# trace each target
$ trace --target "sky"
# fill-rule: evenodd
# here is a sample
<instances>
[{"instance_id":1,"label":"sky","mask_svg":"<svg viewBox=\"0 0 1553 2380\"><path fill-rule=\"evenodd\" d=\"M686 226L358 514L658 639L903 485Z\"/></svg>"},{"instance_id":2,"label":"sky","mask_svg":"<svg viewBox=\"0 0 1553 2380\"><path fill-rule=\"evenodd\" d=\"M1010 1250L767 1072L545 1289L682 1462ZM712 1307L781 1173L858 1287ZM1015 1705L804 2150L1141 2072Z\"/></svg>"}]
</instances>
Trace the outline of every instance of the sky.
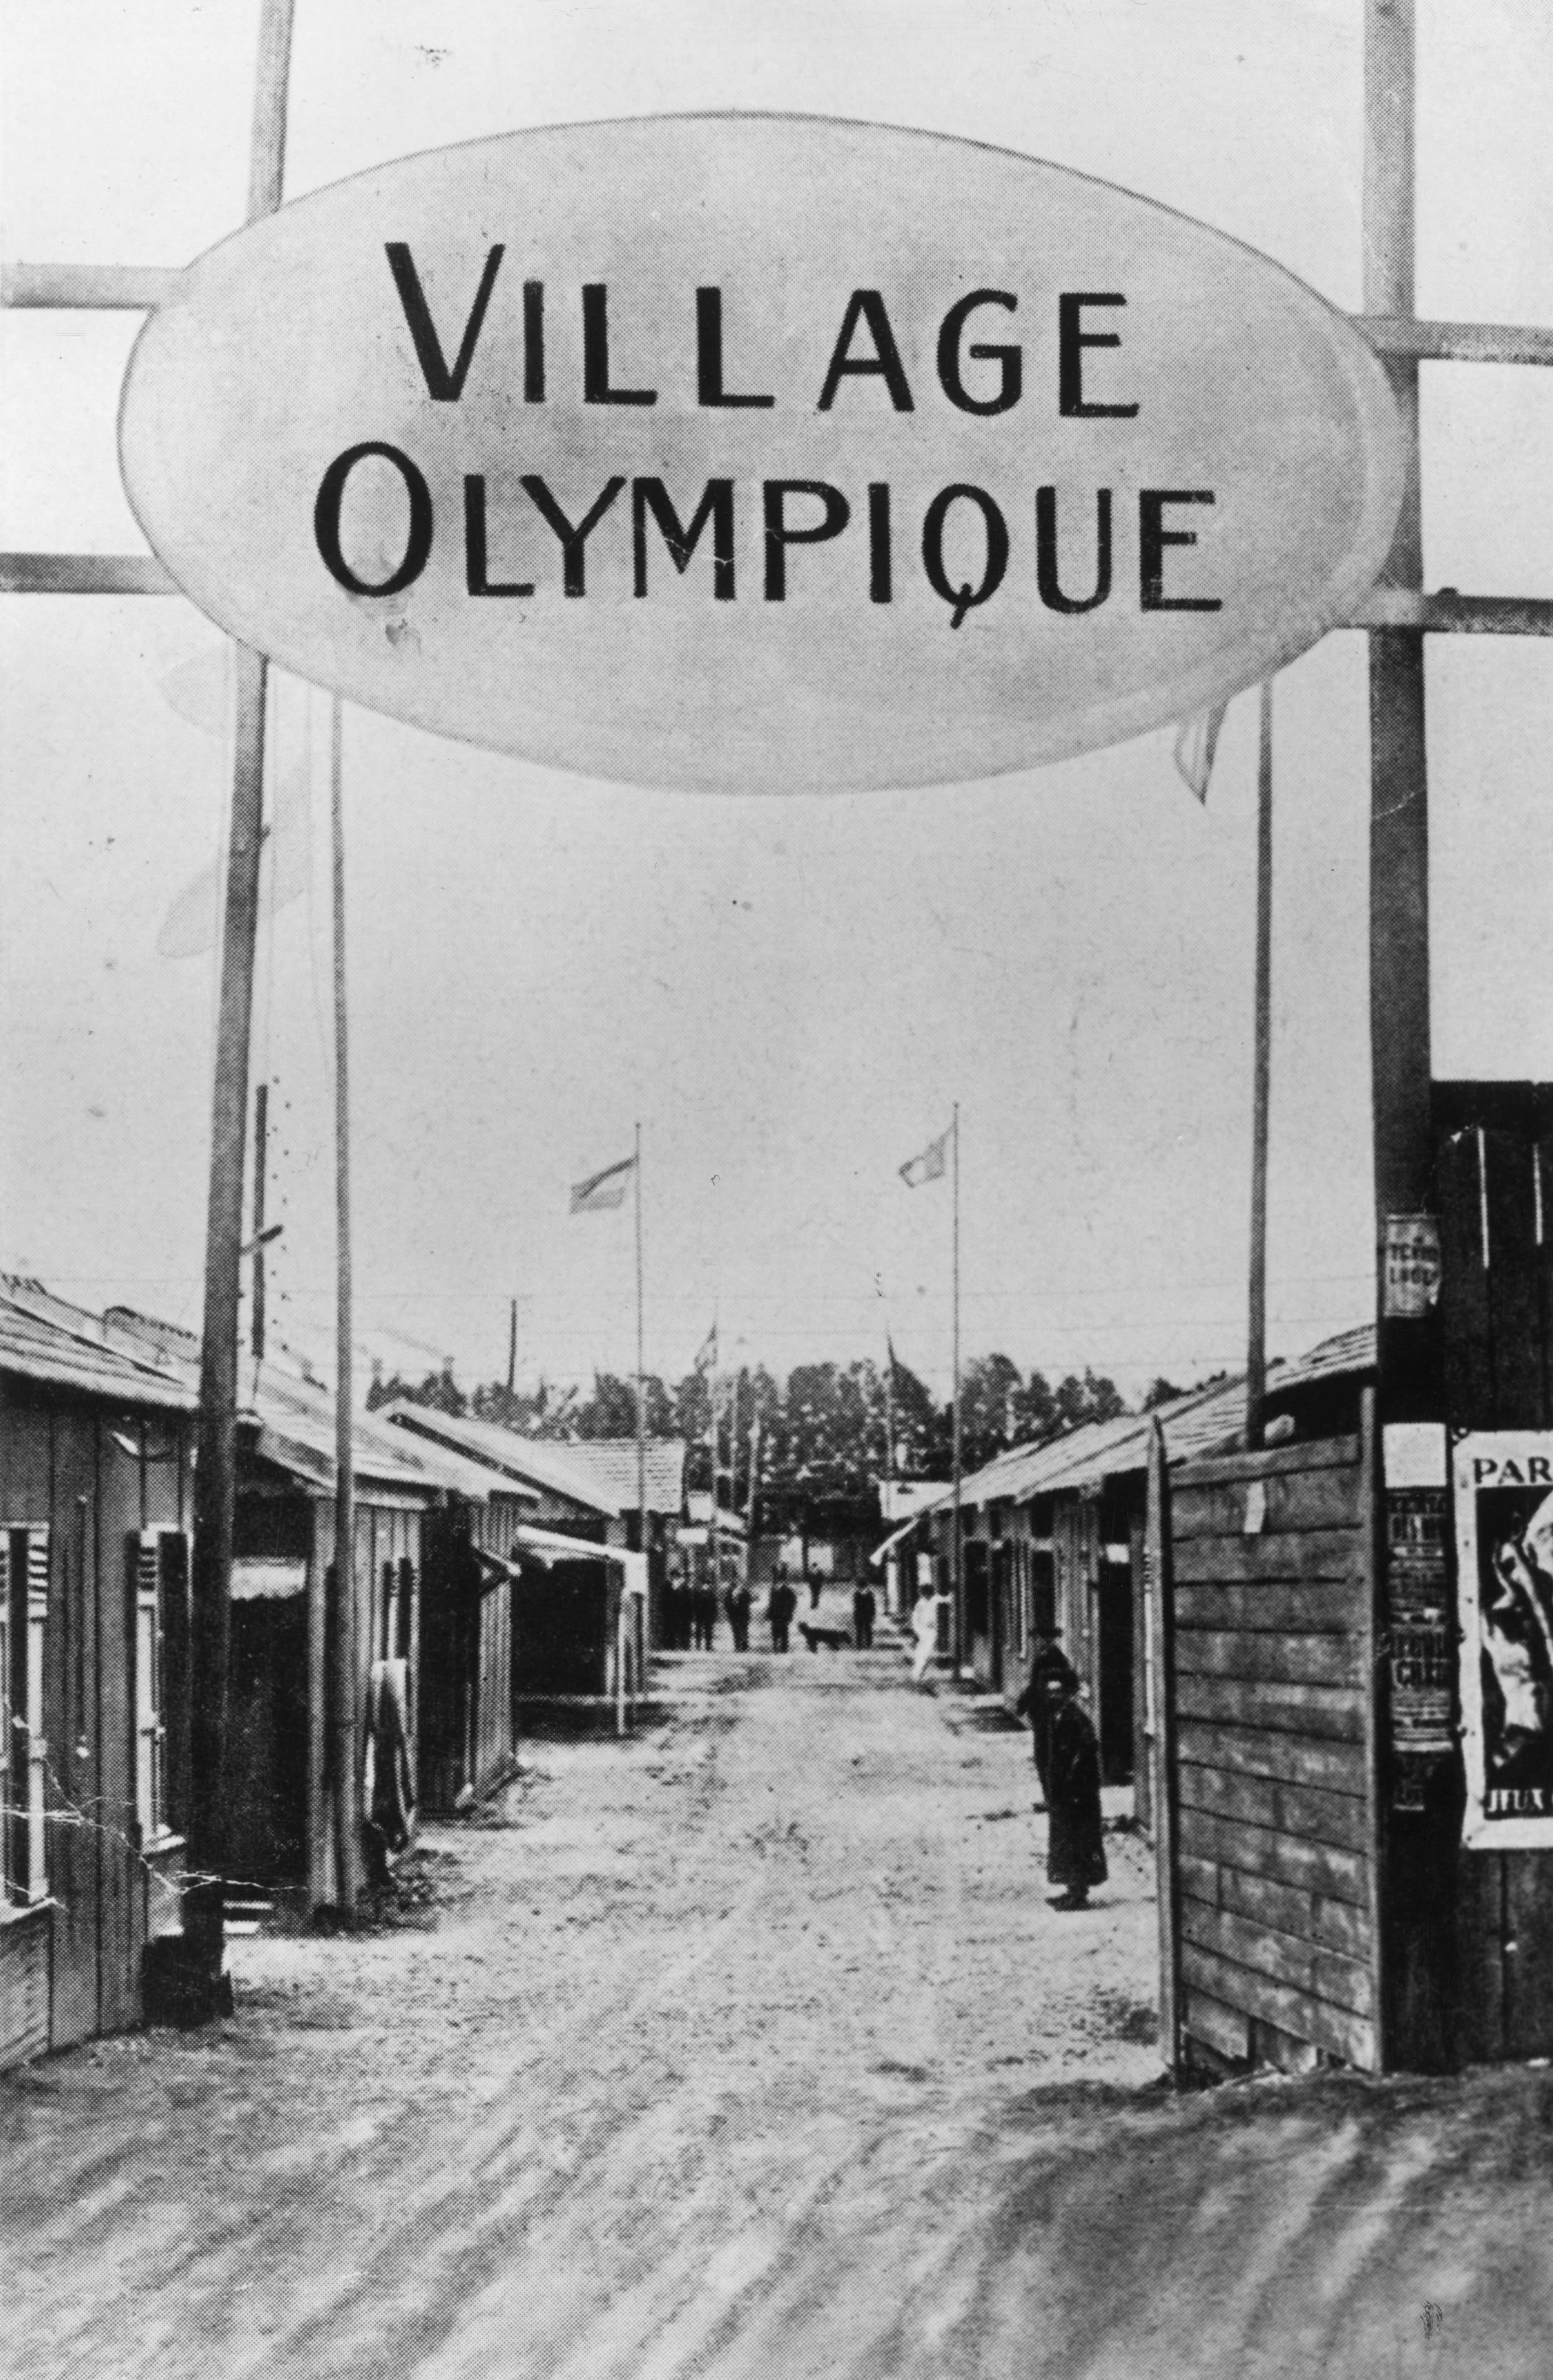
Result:
<instances>
[{"instance_id":1,"label":"sky","mask_svg":"<svg viewBox=\"0 0 1553 2380\"><path fill-rule=\"evenodd\" d=\"M962 1346L1057 1374L1092 1365L1131 1390L1236 1366L1244 1358L1250 1135L1256 705L1232 706L1206 807L1175 774L1170 732L988 783L771 800L609 786L450 742L353 708L346 730L355 1269L362 1349L408 1373L449 1354L466 1384L505 1372L510 1298L517 1297L519 1382L635 1366L632 1213L568 1217L567 1185L628 1154L640 1122L648 1368L679 1378L717 1318L723 1359L792 1365L896 1352L947 1395L952 1348L950 1183L906 1190L896 1170L960 1113ZM1155 198L1265 251L1344 310L1361 302L1361 0L298 0L286 175L289 198L406 152L526 126L697 108L789 110L917 127L1023 150ZM231 771L224 643L184 599L9 598L0 612L0 726L6 754L0 959L0 1261L94 1307L117 1299L192 1324L200 1313L215 982L213 955L160 956L169 911L219 852ZM1371 1312L1365 641L1335 632L1278 679L1268 1342L1290 1354ZM243 213L257 7L242 0L6 0L3 214L8 259L180 266L237 227ZM1428 654L1434 1065L1440 1076L1553 1076L1553 843L1547 827L1553 655L1531 641L1432 638ZM1541 0L1421 0L1418 311L1449 319L1553 323L1553 22ZM284 1340L324 1361L334 1328L326 701L289 677L276 687L273 796L287 818L289 901L261 930L254 1070L273 1086L272 1316ZM115 419L135 316L12 314L0 417L0 521L10 550L143 552L117 477ZM1535 370L1438 365L1424 369L1426 579L1469 592L1553 596L1553 388Z\"/></svg>"}]
</instances>

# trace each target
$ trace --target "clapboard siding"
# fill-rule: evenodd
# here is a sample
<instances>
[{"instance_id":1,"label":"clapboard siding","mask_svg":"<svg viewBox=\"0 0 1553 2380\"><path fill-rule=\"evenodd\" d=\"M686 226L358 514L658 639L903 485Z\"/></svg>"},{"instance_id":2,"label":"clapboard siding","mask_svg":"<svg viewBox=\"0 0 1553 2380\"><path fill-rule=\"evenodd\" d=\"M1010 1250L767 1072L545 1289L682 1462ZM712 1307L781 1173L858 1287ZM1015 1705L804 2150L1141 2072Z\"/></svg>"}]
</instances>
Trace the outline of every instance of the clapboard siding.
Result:
<instances>
[{"instance_id":1,"label":"clapboard siding","mask_svg":"<svg viewBox=\"0 0 1553 2380\"><path fill-rule=\"evenodd\" d=\"M1210 1726L1199 1720L1182 1720L1178 1736L1180 1757L1200 1767L1217 1767L1228 1761L1238 1772L1341 1793L1364 1794L1363 1746L1248 1728Z\"/></svg>"},{"instance_id":2,"label":"clapboard siding","mask_svg":"<svg viewBox=\"0 0 1553 2380\"><path fill-rule=\"evenodd\" d=\"M1320 2053L1370 2069L1377 2064L1374 1790L1370 1743L1374 1582L1365 1438L1216 1460L1182 1469L1171 1481L1173 1738L1178 1813L1175 1880L1184 2034L1218 2059L1269 2058L1294 2067Z\"/></svg>"},{"instance_id":3,"label":"clapboard siding","mask_svg":"<svg viewBox=\"0 0 1553 2380\"><path fill-rule=\"evenodd\" d=\"M1356 1686L1363 1682L1366 1669L1365 1646L1351 1636L1287 1634L1271 1635L1251 1631L1183 1631L1177 1638L1177 1662L1179 1674L1239 1678L1253 1682L1325 1686Z\"/></svg>"},{"instance_id":4,"label":"clapboard siding","mask_svg":"<svg viewBox=\"0 0 1553 2380\"><path fill-rule=\"evenodd\" d=\"M1366 1729L1366 1697L1360 1688L1322 1688L1202 1676L1179 1678L1175 1706L1183 1718L1191 1717L1362 1743Z\"/></svg>"},{"instance_id":5,"label":"clapboard siding","mask_svg":"<svg viewBox=\"0 0 1553 2380\"><path fill-rule=\"evenodd\" d=\"M0 2072L41 2055L50 2046L49 1938L51 1911L44 1907L0 1918Z\"/></svg>"},{"instance_id":6,"label":"clapboard siding","mask_svg":"<svg viewBox=\"0 0 1553 2380\"><path fill-rule=\"evenodd\" d=\"M1183 1856L1180 1868L1182 1890L1188 1897L1358 1959L1368 1950L1369 1930L1365 1911L1347 1900L1286 1885L1263 1876L1190 1854Z\"/></svg>"},{"instance_id":7,"label":"clapboard siding","mask_svg":"<svg viewBox=\"0 0 1553 2380\"><path fill-rule=\"evenodd\" d=\"M1205 1768L1182 1761L1180 1774L1180 1796L1183 1806L1194 1808L1363 1854L1369 1840L1369 1813L1364 1797L1294 1786L1226 1767Z\"/></svg>"},{"instance_id":8,"label":"clapboard siding","mask_svg":"<svg viewBox=\"0 0 1553 2380\"><path fill-rule=\"evenodd\" d=\"M1248 1584L1197 1581L1177 1591L1175 1622L1183 1641L1186 1632L1240 1632L1346 1635L1351 1630L1353 1601L1353 1585L1349 1579L1312 1581L1296 1584L1271 1578ZM1191 1645L1185 1645L1183 1657L1190 1662Z\"/></svg>"},{"instance_id":9,"label":"clapboard siding","mask_svg":"<svg viewBox=\"0 0 1553 2380\"><path fill-rule=\"evenodd\" d=\"M1172 1519L1177 1545L1197 1536L1239 1536L1258 1532L1277 1536L1357 1526L1361 1515L1357 1468L1324 1467L1311 1472L1252 1473L1244 1482L1197 1486L1182 1478L1173 1500ZM1254 1502L1261 1501L1261 1522L1255 1521ZM1261 1499L1253 1499L1250 1490L1260 1488Z\"/></svg>"},{"instance_id":10,"label":"clapboard siding","mask_svg":"<svg viewBox=\"0 0 1553 2380\"><path fill-rule=\"evenodd\" d=\"M1345 1900L1367 1915L1370 1891L1366 1856L1195 1810L1183 1810L1181 1815L1182 1854L1218 1863L1225 1872L1279 1882L1309 1892Z\"/></svg>"},{"instance_id":11,"label":"clapboard siding","mask_svg":"<svg viewBox=\"0 0 1553 2380\"><path fill-rule=\"evenodd\" d=\"M1226 2007L1241 2009L1249 2018L1265 2022L1298 2040L1309 2041L1339 2059L1372 2071L1377 2064L1374 2022L1188 1942L1183 1945L1183 1974L1189 1987L1202 1988Z\"/></svg>"}]
</instances>

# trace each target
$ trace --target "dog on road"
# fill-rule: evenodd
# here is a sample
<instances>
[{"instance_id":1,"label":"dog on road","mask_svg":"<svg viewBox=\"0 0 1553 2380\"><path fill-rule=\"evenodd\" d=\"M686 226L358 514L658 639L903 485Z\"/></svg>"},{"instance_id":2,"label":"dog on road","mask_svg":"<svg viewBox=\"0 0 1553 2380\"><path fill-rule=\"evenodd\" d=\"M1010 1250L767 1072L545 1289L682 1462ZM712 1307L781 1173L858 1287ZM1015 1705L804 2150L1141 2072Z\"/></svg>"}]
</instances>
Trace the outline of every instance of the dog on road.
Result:
<instances>
[{"instance_id":1,"label":"dog on road","mask_svg":"<svg viewBox=\"0 0 1553 2380\"><path fill-rule=\"evenodd\" d=\"M851 1633L844 1629L799 1622L799 1632L810 1654L815 1653L821 1645L832 1652L850 1647L852 1643Z\"/></svg>"}]
</instances>

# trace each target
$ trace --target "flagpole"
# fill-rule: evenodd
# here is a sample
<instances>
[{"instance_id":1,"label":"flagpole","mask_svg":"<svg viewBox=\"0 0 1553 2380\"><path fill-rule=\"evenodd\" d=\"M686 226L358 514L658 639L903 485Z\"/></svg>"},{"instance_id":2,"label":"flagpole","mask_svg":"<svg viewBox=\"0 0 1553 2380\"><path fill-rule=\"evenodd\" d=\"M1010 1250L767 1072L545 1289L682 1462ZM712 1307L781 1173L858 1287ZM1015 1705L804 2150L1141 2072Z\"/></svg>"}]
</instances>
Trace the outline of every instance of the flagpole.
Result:
<instances>
[{"instance_id":1,"label":"flagpole","mask_svg":"<svg viewBox=\"0 0 1553 2380\"><path fill-rule=\"evenodd\" d=\"M1266 1390L1267 1206L1270 1075L1270 1000L1273 805L1272 687L1269 678L1260 687L1253 1135L1244 1440L1249 1451L1261 1445Z\"/></svg>"},{"instance_id":2,"label":"flagpole","mask_svg":"<svg viewBox=\"0 0 1553 2380\"><path fill-rule=\"evenodd\" d=\"M953 1105L952 1132L953 1157L952 1171L952 1362L953 1382L952 1425L952 1508L953 1667L956 1676L961 1671L964 1645L962 1572L963 1561L961 1513L962 1460L960 1372L960 1147L959 1101Z\"/></svg>"}]
</instances>

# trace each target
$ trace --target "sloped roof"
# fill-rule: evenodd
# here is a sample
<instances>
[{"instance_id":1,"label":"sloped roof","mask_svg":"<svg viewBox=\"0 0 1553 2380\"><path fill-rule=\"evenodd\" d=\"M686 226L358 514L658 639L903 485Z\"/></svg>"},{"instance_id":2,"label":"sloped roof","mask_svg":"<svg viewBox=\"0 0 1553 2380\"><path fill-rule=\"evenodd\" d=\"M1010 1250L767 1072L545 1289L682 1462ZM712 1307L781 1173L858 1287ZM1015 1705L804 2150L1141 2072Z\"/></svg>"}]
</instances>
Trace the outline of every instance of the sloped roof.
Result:
<instances>
[{"instance_id":1,"label":"sloped roof","mask_svg":"<svg viewBox=\"0 0 1553 2380\"><path fill-rule=\"evenodd\" d=\"M1149 1413L1088 1423L1061 1438L1007 1451L961 1483L962 1508L1006 1500L1022 1503L1042 1495L1082 1488L1146 1468L1152 1422L1158 1417L1164 1433L1168 1459L1171 1464L1233 1450L1244 1435L1245 1386L1244 1375L1235 1375L1186 1391ZM1374 1325L1363 1325L1331 1336L1302 1357L1268 1366L1268 1391L1269 1402L1291 1388L1372 1370L1375 1363ZM952 1499L949 1490L926 1510L940 1512Z\"/></svg>"},{"instance_id":2,"label":"sloped roof","mask_svg":"<svg viewBox=\"0 0 1553 2380\"><path fill-rule=\"evenodd\" d=\"M332 1488L335 1479L336 1422L331 1388L279 1363L264 1362L254 1375L244 1366L241 1385L248 1392L241 1417L257 1426L260 1454L318 1488ZM448 1490L483 1503L495 1492L535 1500L520 1485L461 1454L393 1432L371 1416L357 1415L352 1419L353 1475L363 1481L404 1492ZM115 1307L104 1318L104 1326L117 1344L154 1349L159 1361L184 1377L191 1390L198 1382L200 1343L197 1335L126 1307Z\"/></svg>"},{"instance_id":3,"label":"sloped roof","mask_svg":"<svg viewBox=\"0 0 1553 2380\"><path fill-rule=\"evenodd\" d=\"M455 1416L405 1399L396 1399L378 1409L376 1416L400 1434L409 1433L467 1455L508 1477L530 1483L612 1519L624 1510L620 1500L608 1492L590 1473L570 1460L578 1449L527 1439L501 1426L467 1416Z\"/></svg>"},{"instance_id":4,"label":"sloped roof","mask_svg":"<svg viewBox=\"0 0 1553 2380\"><path fill-rule=\"evenodd\" d=\"M635 1511L637 1505L637 1447L634 1439L568 1441L564 1450L568 1460L592 1477L598 1488L618 1499L616 1509ZM687 1450L683 1439L649 1439L646 1443L645 1484L649 1512L674 1514L685 1509L684 1477Z\"/></svg>"},{"instance_id":5,"label":"sloped roof","mask_svg":"<svg viewBox=\"0 0 1553 2380\"><path fill-rule=\"evenodd\" d=\"M1275 1379L1269 1378L1269 1395L1321 1379L1373 1371L1376 1362L1376 1330L1372 1321L1333 1335L1304 1354L1280 1366Z\"/></svg>"},{"instance_id":6,"label":"sloped roof","mask_svg":"<svg viewBox=\"0 0 1553 2380\"><path fill-rule=\"evenodd\" d=\"M120 1407L143 1407L164 1411L192 1412L197 1402L193 1391L176 1372L152 1361L142 1361L106 1343L97 1318L54 1297L38 1283L0 1276L0 1372L102 1398Z\"/></svg>"}]
</instances>

